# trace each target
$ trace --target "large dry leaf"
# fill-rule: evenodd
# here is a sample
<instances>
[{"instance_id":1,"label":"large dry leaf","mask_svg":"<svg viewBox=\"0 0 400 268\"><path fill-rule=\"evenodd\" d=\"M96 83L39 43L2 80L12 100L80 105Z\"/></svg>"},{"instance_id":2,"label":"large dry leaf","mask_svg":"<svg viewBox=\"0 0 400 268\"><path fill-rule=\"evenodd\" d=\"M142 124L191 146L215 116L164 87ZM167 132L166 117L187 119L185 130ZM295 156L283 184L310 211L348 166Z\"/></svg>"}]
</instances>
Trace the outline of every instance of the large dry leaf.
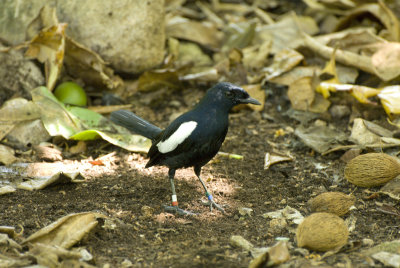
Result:
<instances>
[{"instance_id":1,"label":"large dry leaf","mask_svg":"<svg viewBox=\"0 0 400 268\"><path fill-rule=\"evenodd\" d=\"M271 79L270 82L280 84L286 85L288 86L292 84L296 81L302 78L307 77L312 77L314 76L319 77L320 73L322 72L320 68L316 66L298 66L285 73Z\"/></svg>"},{"instance_id":2,"label":"large dry leaf","mask_svg":"<svg viewBox=\"0 0 400 268\"><path fill-rule=\"evenodd\" d=\"M240 49L247 47L252 41L255 35L256 22L251 21L246 21L239 23L232 23L228 25L225 29L226 33L226 38L223 45L221 49L222 52L228 53L230 50L235 48Z\"/></svg>"},{"instance_id":3,"label":"large dry leaf","mask_svg":"<svg viewBox=\"0 0 400 268\"><path fill-rule=\"evenodd\" d=\"M78 242L94 228L98 223L98 218L107 218L103 214L91 212L84 212L80 213L76 213L70 214L61 218L55 222L45 227L33 234L23 241L22 245L39 243L43 244L57 246L62 248L67 249L71 247Z\"/></svg>"},{"instance_id":4,"label":"large dry leaf","mask_svg":"<svg viewBox=\"0 0 400 268\"><path fill-rule=\"evenodd\" d=\"M354 121L351 134L349 140L359 145L364 146L378 143L381 141L380 136L374 133L368 129L365 123L365 120L360 118L356 118Z\"/></svg>"},{"instance_id":5,"label":"large dry leaf","mask_svg":"<svg viewBox=\"0 0 400 268\"><path fill-rule=\"evenodd\" d=\"M375 28L350 28L340 31L327 34L313 37L320 43L324 45L328 45L332 47L338 47L341 49L345 49L351 51L355 53L359 51L363 47L367 45L373 44L375 43L386 42L386 40L376 35L376 31Z\"/></svg>"},{"instance_id":6,"label":"large dry leaf","mask_svg":"<svg viewBox=\"0 0 400 268\"><path fill-rule=\"evenodd\" d=\"M301 139L306 145L310 147L314 150L320 153L323 153L327 151L331 148L335 147L341 142L347 140L347 135L339 130L332 129L326 126L313 126L307 128L303 126L299 126L295 131L295 135Z\"/></svg>"},{"instance_id":7,"label":"large dry leaf","mask_svg":"<svg viewBox=\"0 0 400 268\"><path fill-rule=\"evenodd\" d=\"M257 27L256 30L255 43L263 43L266 41L272 41L271 53L277 53L285 48L293 48L302 43L302 31L311 35L316 34L319 30L317 25L313 18L309 17L301 16L296 16L290 13L281 18L280 20L273 24Z\"/></svg>"},{"instance_id":8,"label":"large dry leaf","mask_svg":"<svg viewBox=\"0 0 400 268\"><path fill-rule=\"evenodd\" d=\"M283 49L276 54L275 53L274 60L272 64L272 65L262 69L263 70L261 71L266 73L266 75L265 79L268 80L278 76L292 69L296 66L304 59L303 55L292 49Z\"/></svg>"},{"instance_id":9,"label":"large dry leaf","mask_svg":"<svg viewBox=\"0 0 400 268\"><path fill-rule=\"evenodd\" d=\"M111 68L107 67L105 61L96 53L75 41L71 38L67 36L66 39L64 64L69 74L73 76L82 79L86 84L95 86L100 88L115 89L122 85L123 83L122 79L118 76L116 76Z\"/></svg>"},{"instance_id":10,"label":"large dry leaf","mask_svg":"<svg viewBox=\"0 0 400 268\"><path fill-rule=\"evenodd\" d=\"M243 63L247 70L259 69L263 67L266 61L269 54L271 45L271 41L265 41L265 42L259 45L250 46L245 48L242 50L243 56Z\"/></svg>"},{"instance_id":11,"label":"large dry leaf","mask_svg":"<svg viewBox=\"0 0 400 268\"><path fill-rule=\"evenodd\" d=\"M9 166L0 166L0 184L4 184L16 188L27 190L37 190L42 189L52 184L70 182L82 182L83 180L79 178L80 172L76 164L68 163L59 162L55 163L16 163Z\"/></svg>"},{"instance_id":12,"label":"large dry leaf","mask_svg":"<svg viewBox=\"0 0 400 268\"><path fill-rule=\"evenodd\" d=\"M0 110L0 122L7 124L13 124L22 121L32 120L40 118L40 110L35 103L22 98L15 98L7 101Z\"/></svg>"},{"instance_id":13,"label":"large dry leaf","mask_svg":"<svg viewBox=\"0 0 400 268\"><path fill-rule=\"evenodd\" d=\"M173 17L167 21L166 29L166 33L168 37L172 37L185 40L191 41L210 48L215 50L219 49L221 40L221 34L215 26L213 25L195 21L180 17Z\"/></svg>"},{"instance_id":14,"label":"large dry leaf","mask_svg":"<svg viewBox=\"0 0 400 268\"><path fill-rule=\"evenodd\" d=\"M380 193L386 194L390 196L392 198L400 201L400 176L397 176L397 177L387 183L380 189Z\"/></svg>"},{"instance_id":15,"label":"large dry leaf","mask_svg":"<svg viewBox=\"0 0 400 268\"><path fill-rule=\"evenodd\" d=\"M395 14L386 6L382 0L377 3L374 3L362 5L352 10L346 17L342 18L337 28L340 29L345 28L354 21L358 18L365 16L372 15L380 21L386 28L388 32L388 39L391 41L399 41L400 33L399 22Z\"/></svg>"},{"instance_id":16,"label":"large dry leaf","mask_svg":"<svg viewBox=\"0 0 400 268\"><path fill-rule=\"evenodd\" d=\"M71 267L88 268L92 268L96 267L84 262L85 258L88 253L86 250L76 251L78 250L68 250L58 246L50 245L40 243L36 243L31 246L28 254L37 261L35 262L42 267Z\"/></svg>"},{"instance_id":17,"label":"large dry leaf","mask_svg":"<svg viewBox=\"0 0 400 268\"><path fill-rule=\"evenodd\" d=\"M26 52L26 56L36 58L45 65L46 84L48 89L52 90L60 74L63 63L65 48L65 29L68 24L63 23L48 27L40 31L40 33L29 42L29 46Z\"/></svg>"},{"instance_id":18,"label":"large dry leaf","mask_svg":"<svg viewBox=\"0 0 400 268\"><path fill-rule=\"evenodd\" d=\"M139 78L138 83L138 90L146 92L155 90L159 89L163 87L174 89L180 88L180 82L177 70L162 69L164 70L156 70L144 72Z\"/></svg>"},{"instance_id":19,"label":"large dry leaf","mask_svg":"<svg viewBox=\"0 0 400 268\"><path fill-rule=\"evenodd\" d=\"M292 107L297 110L308 111L315 98L315 91L312 85L312 77L303 77L292 83L289 87L288 93L287 93L291 103Z\"/></svg>"}]
</instances>

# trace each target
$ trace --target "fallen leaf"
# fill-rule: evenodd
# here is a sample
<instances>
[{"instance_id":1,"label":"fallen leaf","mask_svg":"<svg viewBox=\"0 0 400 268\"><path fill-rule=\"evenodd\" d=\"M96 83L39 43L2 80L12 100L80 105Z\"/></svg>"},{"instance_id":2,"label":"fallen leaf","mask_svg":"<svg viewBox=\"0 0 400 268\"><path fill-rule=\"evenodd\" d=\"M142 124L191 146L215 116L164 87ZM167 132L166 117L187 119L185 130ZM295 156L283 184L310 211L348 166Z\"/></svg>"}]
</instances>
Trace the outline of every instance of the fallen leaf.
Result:
<instances>
[{"instance_id":1,"label":"fallen leaf","mask_svg":"<svg viewBox=\"0 0 400 268\"><path fill-rule=\"evenodd\" d=\"M379 192L387 195L396 200L400 200L400 176L397 176L397 177L387 183L381 188Z\"/></svg>"},{"instance_id":2,"label":"fallen leaf","mask_svg":"<svg viewBox=\"0 0 400 268\"><path fill-rule=\"evenodd\" d=\"M272 41L271 53L275 54L285 48L294 48L303 43L302 31L308 34L313 35L318 33L319 29L314 19L310 17L306 16L297 16L292 12L288 12L290 13L286 14L273 24L259 26L256 30L255 43L262 43L266 41Z\"/></svg>"},{"instance_id":3,"label":"fallen leaf","mask_svg":"<svg viewBox=\"0 0 400 268\"><path fill-rule=\"evenodd\" d=\"M14 155L14 150L11 148L7 146L0 144L0 163L1 163L5 165L9 165L15 162L17 159Z\"/></svg>"},{"instance_id":4,"label":"fallen leaf","mask_svg":"<svg viewBox=\"0 0 400 268\"><path fill-rule=\"evenodd\" d=\"M84 212L80 213L73 213L63 217L36 232L23 241L21 245L32 244L38 244L36 243L44 244L50 246L57 246L62 248L67 249L71 247L77 243L91 231L98 223L98 218L107 218L103 214L91 212Z\"/></svg>"},{"instance_id":5,"label":"fallen leaf","mask_svg":"<svg viewBox=\"0 0 400 268\"><path fill-rule=\"evenodd\" d=\"M294 134L301 139L303 143L310 147L314 150L320 153L323 153L336 146L341 142L347 140L347 135L339 130L333 129L326 126L313 126L307 128L303 126L298 126L295 131Z\"/></svg>"},{"instance_id":6,"label":"fallen leaf","mask_svg":"<svg viewBox=\"0 0 400 268\"><path fill-rule=\"evenodd\" d=\"M267 153L265 154L264 165L264 169L269 169L270 166L275 164L277 163L289 161L293 161L293 157L281 154L275 153Z\"/></svg>"},{"instance_id":7,"label":"fallen leaf","mask_svg":"<svg viewBox=\"0 0 400 268\"><path fill-rule=\"evenodd\" d=\"M312 77L304 77L297 80L290 85L287 93L293 109L305 111L309 110L309 108L314 100L315 96L315 91L312 85Z\"/></svg>"},{"instance_id":8,"label":"fallen leaf","mask_svg":"<svg viewBox=\"0 0 400 268\"><path fill-rule=\"evenodd\" d=\"M65 50L65 30L68 24L62 23L52 26L48 27L44 29L35 37L29 42L28 48L25 54L29 57L35 58L45 65L46 85L49 90L53 89L58 78L60 74L63 63Z\"/></svg>"},{"instance_id":9,"label":"fallen leaf","mask_svg":"<svg viewBox=\"0 0 400 268\"><path fill-rule=\"evenodd\" d=\"M400 114L400 86L396 85L394 86L389 86L384 88L379 92L378 96L380 99L383 107L385 111L389 116L392 114Z\"/></svg>"},{"instance_id":10,"label":"fallen leaf","mask_svg":"<svg viewBox=\"0 0 400 268\"><path fill-rule=\"evenodd\" d=\"M65 51L64 64L68 73L72 76L82 79L86 84L101 88L105 88L111 90L122 86L123 80L119 76L115 75L112 69L108 67L105 62L98 54L67 36L65 43Z\"/></svg>"},{"instance_id":11,"label":"fallen leaf","mask_svg":"<svg viewBox=\"0 0 400 268\"><path fill-rule=\"evenodd\" d=\"M303 55L292 49L282 49L282 50L275 54L274 59L272 65L264 68L260 71L267 73L265 75L265 80L269 80L280 75L285 72L289 71L299 64L304 58Z\"/></svg>"},{"instance_id":12,"label":"fallen leaf","mask_svg":"<svg viewBox=\"0 0 400 268\"><path fill-rule=\"evenodd\" d=\"M10 124L14 124L17 122L37 119L40 118L40 110L38 106L34 103L23 98L14 98L5 102L0 110L0 122L6 124L6 123Z\"/></svg>"},{"instance_id":13,"label":"fallen leaf","mask_svg":"<svg viewBox=\"0 0 400 268\"><path fill-rule=\"evenodd\" d=\"M66 106L60 102L44 87L38 87L31 92L33 101L40 107L41 119L46 129L51 136L62 136L67 139L80 140L93 140L101 137L111 143L128 150L140 152L147 152L151 145L151 141L139 135L133 135L125 128L114 125L107 119L99 114L85 108L70 106Z\"/></svg>"},{"instance_id":14,"label":"fallen leaf","mask_svg":"<svg viewBox=\"0 0 400 268\"><path fill-rule=\"evenodd\" d=\"M213 25L195 21L185 18L177 16L167 20L166 29L166 36L191 41L210 48L215 50L220 48L221 34L217 28Z\"/></svg>"},{"instance_id":15,"label":"fallen leaf","mask_svg":"<svg viewBox=\"0 0 400 268\"><path fill-rule=\"evenodd\" d=\"M290 259L290 255L288 247L288 243L285 241L280 241L275 244L275 245L271 247L265 252L255 257L250 263L248 267L252 268L273 267L277 265L281 264L289 260Z\"/></svg>"},{"instance_id":16,"label":"fallen leaf","mask_svg":"<svg viewBox=\"0 0 400 268\"><path fill-rule=\"evenodd\" d=\"M399 27L399 22L395 14L385 5L384 1L381 0L376 3L372 3L368 4L360 5L349 12L346 16L341 19L337 26L336 31L346 27L357 18L373 15L377 19L386 27L390 41L399 41L400 34Z\"/></svg>"}]
</instances>

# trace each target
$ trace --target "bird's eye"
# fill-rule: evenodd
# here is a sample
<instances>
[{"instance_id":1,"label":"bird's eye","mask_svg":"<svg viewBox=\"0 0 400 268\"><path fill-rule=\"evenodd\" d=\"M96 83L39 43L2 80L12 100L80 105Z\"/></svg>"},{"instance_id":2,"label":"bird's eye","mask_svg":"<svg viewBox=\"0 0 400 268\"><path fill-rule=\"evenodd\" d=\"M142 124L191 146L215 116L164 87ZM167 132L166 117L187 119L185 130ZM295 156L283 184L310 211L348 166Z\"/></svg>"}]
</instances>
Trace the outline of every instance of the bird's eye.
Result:
<instances>
[{"instance_id":1,"label":"bird's eye","mask_svg":"<svg viewBox=\"0 0 400 268\"><path fill-rule=\"evenodd\" d=\"M233 92L229 91L226 91L225 94L227 97L232 97L233 96Z\"/></svg>"}]
</instances>

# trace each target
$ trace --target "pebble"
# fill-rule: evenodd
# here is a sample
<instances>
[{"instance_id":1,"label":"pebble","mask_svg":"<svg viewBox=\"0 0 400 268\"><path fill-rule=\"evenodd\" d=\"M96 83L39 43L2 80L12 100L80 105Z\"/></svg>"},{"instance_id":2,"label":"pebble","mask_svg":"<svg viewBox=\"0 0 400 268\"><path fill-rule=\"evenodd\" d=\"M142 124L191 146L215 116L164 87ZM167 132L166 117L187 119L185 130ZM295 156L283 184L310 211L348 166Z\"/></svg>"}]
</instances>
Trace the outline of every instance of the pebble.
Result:
<instances>
[{"instance_id":1,"label":"pebble","mask_svg":"<svg viewBox=\"0 0 400 268\"><path fill-rule=\"evenodd\" d=\"M346 116L349 116L351 112L349 107L345 105L334 105L330 108L329 112L331 113L332 117L337 118L342 118Z\"/></svg>"},{"instance_id":2,"label":"pebble","mask_svg":"<svg viewBox=\"0 0 400 268\"><path fill-rule=\"evenodd\" d=\"M374 245L374 241L371 239L366 238L362 239L362 244L366 246L370 247Z\"/></svg>"}]
</instances>

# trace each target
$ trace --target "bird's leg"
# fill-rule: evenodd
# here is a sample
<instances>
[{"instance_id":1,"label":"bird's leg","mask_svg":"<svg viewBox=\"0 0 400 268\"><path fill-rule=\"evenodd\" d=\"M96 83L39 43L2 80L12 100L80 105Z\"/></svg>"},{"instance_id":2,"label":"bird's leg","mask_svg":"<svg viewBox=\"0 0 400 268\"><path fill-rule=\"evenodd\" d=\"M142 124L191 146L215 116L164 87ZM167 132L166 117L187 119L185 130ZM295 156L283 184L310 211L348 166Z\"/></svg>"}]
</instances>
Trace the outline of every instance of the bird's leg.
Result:
<instances>
[{"instance_id":1,"label":"bird's leg","mask_svg":"<svg viewBox=\"0 0 400 268\"><path fill-rule=\"evenodd\" d=\"M172 195L172 206L164 206L165 211L173 213L176 213L180 215L196 215L195 213L181 209L178 206L178 204L176 192L174 183L175 169L169 169L169 170L168 174L171 185Z\"/></svg>"},{"instance_id":2,"label":"bird's leg","mask_svg":"<svg viewBox=\"0 0 400 268\"><path fill-rule=\"evenodd\" d=\"M197 166L195 166L194 169L196 175L200 181L205 191L205 194L208 200L209 201L203 204L211 206L210 207L210 211L212 211L213 206L219 210L224 213L225 212L224 209L213 200L213 196L209 193L206 186L204 182L201 178L200 175L201 171L201 167Z\"/></svg>"}]
</instances>

